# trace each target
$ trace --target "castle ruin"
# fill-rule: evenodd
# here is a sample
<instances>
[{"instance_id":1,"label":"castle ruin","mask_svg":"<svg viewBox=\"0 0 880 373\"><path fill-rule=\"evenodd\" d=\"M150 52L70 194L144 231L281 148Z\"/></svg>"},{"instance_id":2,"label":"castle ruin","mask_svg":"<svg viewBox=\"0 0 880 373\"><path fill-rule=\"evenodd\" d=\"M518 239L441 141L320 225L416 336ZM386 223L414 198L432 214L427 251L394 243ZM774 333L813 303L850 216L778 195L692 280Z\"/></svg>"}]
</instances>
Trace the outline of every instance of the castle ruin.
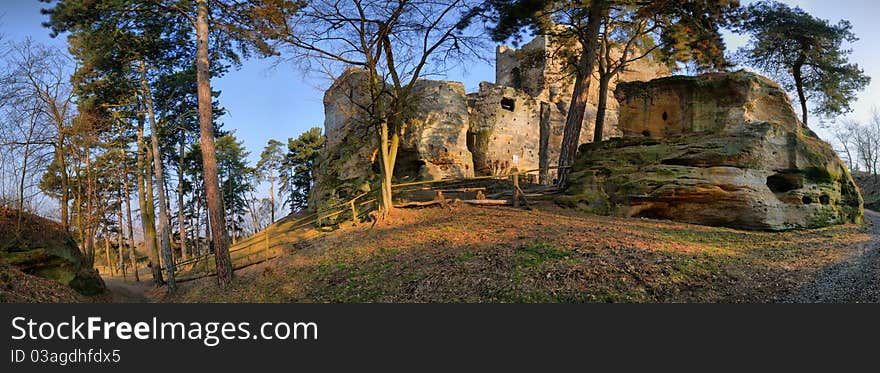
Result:
<instances>
[{"instance_id":1,"label":"castle ruin","mask_svg":"<svg viewBox=\"0 0 880 373\"><path fill-rule=\"evenodd\" d=\"M561 62L554 57L554 46L549 37L539 36L519 49L497 46L495 83L481 82L477 92L467 94L461 82L422 80L415 83L410 112L406 113L407 129L401 141L394 174L398 182L507 174L513 170L534 170L534 180L539 182L537 169L555 165L558 159L564 126L575 78L564 73ZM374 131L359 119L357 107L368 99L366 72L351 68L339 76L324 96L326 148L322 150L315 168L316 184L311 197L313 207L335 202L370 189L378 169L373 151L377 147ZM649 80L670 74L669 68L646 59L636 63L619 75L608 89L613 91L617 81ZM594 79L579 142L584 143L592 141L598 94L598 83ZM605 138L617 135L617 102L609 92L606 114ZM555 170L550 170L541 182L548 183L553 181Z\"/></svg>"}]
</instances>

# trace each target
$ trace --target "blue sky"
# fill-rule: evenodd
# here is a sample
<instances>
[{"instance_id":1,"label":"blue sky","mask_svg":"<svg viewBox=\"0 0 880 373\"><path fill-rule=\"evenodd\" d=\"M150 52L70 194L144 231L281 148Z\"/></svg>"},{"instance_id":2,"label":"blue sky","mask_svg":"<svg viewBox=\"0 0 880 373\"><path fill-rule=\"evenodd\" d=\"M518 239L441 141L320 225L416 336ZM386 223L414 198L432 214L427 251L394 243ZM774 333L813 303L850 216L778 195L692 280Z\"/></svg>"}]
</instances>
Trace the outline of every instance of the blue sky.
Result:
<instances>
[{"instance_id":1,"label":"blue sky","mask_svg":"<svg viewBox=\"0 0 880 373\"><path fill-rule=\"evenodd\" d=\"M220 101L229 113L220 119L226 129L236 129L236 134L251 152L251 161L255 162L264 145L271 138L282 140L295 136L313 126L323 126L323 91L330 83L327 79L308 75L289 64L276 64L271 60L254 59L245 62L240 70L232 70L226 76L212 81L213 87L222 91ZM813 15L836 22L841 19L851 20L855 33L862 39L851 46L854 51L851 60L861 65L869 76L875 77L874 81L861 95L850 116L859 120L866 120L870 117L871 107L880 101L880 53L875 36L880 29L870 0L800 0L783 2L800 6ZM47 5L34 0L11 1L5 0L0 5L0 32L8 39L19 40L29 36L38 41L65 47L65 37L50 39L48 30L40 26L44 18L38 10ZM476 90L480 81L494 81L494 66L480 62L476 62L465 68L452 69L443 79L462 81L469 92ZM732 49L742 44L745 38L727 34L728 47ZM819 128L820 135L828 134Z\"/></svg>"},{"instance_id":2,"label":"blue sky","mask_svg":"<svg viewBox=\"0 0 880 373\"><path fill-rule=\"evenodd\" d=\"M251 164L255 163L268 140L272 138L286 142L287 138L296 136L314 126L323 127L323 91L331 84L327 78L305 73L292 64L268 59L253 59L244 62L240 69L231 71L221 78L212 80L212 88L221 91L220 104L227 109L227 114L219 119L227 130L236 130L236 137L243 141L251 153ZM54 39L49 36L49 30L40 26L46 17L42 16L39 10L47 5L36 0L0 0L0 31L7 39L18 40L30 37L37 41L58 46L66 50L66 37L62 35ZM441 79L464 81L469 92L476 90L480 80L494 81L494 66L480 64L466 71L460 67Z\"/></svg>"}]
</instances>

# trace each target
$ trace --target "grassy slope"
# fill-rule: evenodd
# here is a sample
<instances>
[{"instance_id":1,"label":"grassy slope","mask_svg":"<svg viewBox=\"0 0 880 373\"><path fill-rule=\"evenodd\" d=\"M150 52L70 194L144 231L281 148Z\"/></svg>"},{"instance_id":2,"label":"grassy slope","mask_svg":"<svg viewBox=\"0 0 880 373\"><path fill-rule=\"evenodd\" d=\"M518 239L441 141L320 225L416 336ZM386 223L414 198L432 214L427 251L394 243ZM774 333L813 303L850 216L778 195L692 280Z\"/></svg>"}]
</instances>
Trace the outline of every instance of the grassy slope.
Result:
<instances>
[{"instance_id":1,"label":"grassy slope","mask_svg":"<svg viewBox=\"0 0 880 373\"><path fill-rule=\"evenodd\" d=\"M870 240L866 227L851 225L784 233L750 232L654 220L614 218L580 214L550 205L531 212L506 208L480 208L467 206L398 211L393 223L370 227L347 227L311 240L309 244L288 245L282 258L238 273L234 290L230 294L219 293L210 278L186 284L179 295L165 301L298 302L761 302L772 301L810 281L820 268L842 259L850 246Z\"/></svg>"}]
</instances>

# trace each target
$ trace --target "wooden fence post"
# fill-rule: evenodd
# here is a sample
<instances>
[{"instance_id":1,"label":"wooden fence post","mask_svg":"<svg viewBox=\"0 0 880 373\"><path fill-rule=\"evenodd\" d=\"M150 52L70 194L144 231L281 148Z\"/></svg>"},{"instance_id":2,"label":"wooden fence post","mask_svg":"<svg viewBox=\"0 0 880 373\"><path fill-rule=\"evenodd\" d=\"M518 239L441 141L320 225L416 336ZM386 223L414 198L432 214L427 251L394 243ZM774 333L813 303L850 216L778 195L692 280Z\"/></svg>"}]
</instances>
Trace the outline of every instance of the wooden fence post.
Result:
<instances>
[{"instance_id":1,"label":"wooden fence post","mask_svg":"<svg viewBox=\"0 0 880 373\"><path fill-rule=\"evenodd\" d=\"M358 216L355 204L355 199L350 200L350 207L351 209L353 222L356 227L358 224Z\"/></svg>"}]
</instances>

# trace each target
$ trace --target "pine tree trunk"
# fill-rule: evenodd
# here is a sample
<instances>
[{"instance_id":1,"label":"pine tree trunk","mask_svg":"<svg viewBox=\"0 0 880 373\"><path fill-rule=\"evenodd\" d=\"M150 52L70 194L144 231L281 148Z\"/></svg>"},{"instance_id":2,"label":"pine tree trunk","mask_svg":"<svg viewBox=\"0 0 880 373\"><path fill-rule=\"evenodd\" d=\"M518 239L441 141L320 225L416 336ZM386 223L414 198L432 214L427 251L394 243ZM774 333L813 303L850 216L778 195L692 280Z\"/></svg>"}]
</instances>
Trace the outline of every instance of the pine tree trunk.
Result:
<instances>
[{"instance_id":1,"label":"pine tree trunk","mask_svg":"<svg viewBox=\"0 0 880 373\"><path fill-rule=\"evenodd\" d=\"M183 207L184 209L183 171L183 162L185 146L183 134L181 137L179 148L178 171L178 184L177 188L178 196L178 222L181 258L185 262L188 258L185 229Z\"/></svg>"},{"instance_id":2,"label":"pine tree trunk","mask_svg":"<svg viewBox=\"0 0 880 373\"><path fill-rule=\"evenodd\" d=\"M270 204L271 202L270 211L271 211L270 216L270 220L271 218L270 224L274 223L275 221L275 201L274 182L275 180L274 175L274 171L270 171Z\"/></svg>"},{"instance_id":3,"label":"pine tree trunk","mask_svg":"<svg viewBox=\"0 0 880 373\"><path fill-rule=\"evenodd\" d=\"M195 183L193 183L193 194L196 199L196 208L193 214L195 217L195 225L193 225L194 239L196 247L196 255L202 255L202 239L201 235L202 227L202 195L196 187ZM205 236L207 236L207 226L205 229Z\"/></svg>"},{"instance_id":4,"label":"pine tree trunk","mask_svg":"<svg viewBox=\"0 0 880 373\"><path fill-rule=\"evenodd\" d=\"M162 252L165 262L167 289L169 293L176 291L176 284L174 274L174 262L171 251L170 238L169 214L163 169L163 164L158 142L158 128L153 110L153 104L149 87L146 80L146 70L145 63L141 61L140 66L142 77L141 86L150 125L151 143L153 158L153 169L156 178L159 207L159 233Z\"/></svg>"},{"instance_id":5,"label":"pine tree trunk","mask_svg":"<svg viewBox=\"0 0 880 373\"><path fill-rule=\"evenodd\" d=\"M808 119L807 102L804 90L803 85L802 71L801 71L805 58L806 57L800 56L793 66L793 75L799 100L802 113L802 121L804 126L806 126Z\"/></svg>"},{"instance_id":6,"label":"pine tree trunk","mask_svg":"<svg viewBox=\"0 0 880 373\"><path fill-rule=\"evenodd\" d=\"M104 238L105 248L105 262L109 273L115 274L115 269L111 261L110 251L111 247L109 237L109 227L105 226Z\"/></svg>"},{"instance_id":7,"label":"pine tree trunk","mask_svg":"<svg viewBox=\"0 0 880 373\"><path fill-rule=\"evenodd\" d=\"M117 240L118 267L122 274L124 281L126 278L126 273L124 249L124 244L123 231L124 227L123 206L122 197L124 193L120 190L118 193L117 203L118 201L117 214L118 223ZM119 177L122 177L121 172L121 167L116 169L120 173Z\"/></svg>"},{"instance_id":8,"label":"pine tree trunk","mask_svg":"<svg viewBox=\"0 0 880 373\"><path fill-rule=\"evenodd\" d=\"M77 181L76 186L75 198L76 214L76 220L77 228L79 239L79 243L81 247L81 251L84 257L86 257L88 253L85 246L85 239L84 224L82 218L82 183ZM81 165L77 163L75 170L75 179L80 181L80 169Z\"/></svg>"},{"instance_id":9,"label":"pine tree trunk","mask_svg":"<svg viewBox=\"0 0 880 373\"><path fill-rule=\"evenodd\" d=\"M217 271L217 279L220 289L226 289L231 285L233 273L229 254L222 196L219 184L214 139L214 134L208 48L208 15L207 0L196 0L197 8L196 26L197 46L197 56L196 60L198 101L200 128L200 139L203 162L203 172L208 211L211 224L211 233Z\"/></svg>"},{"instance_id":10,"label":"pine tree trunk","mask_svg":"<svg viewBox=\"0 0 880 373\"><path fill-rule=\"evenodd\" d=\"M127 160L125 150L125 146L122 146L122 153L123 183L124 199L126 208L129 250L129 258L136 282L140 281L138 272L133 231L133 221L128 182L129 180L129 175L127 167Z\"/></svg>"},{"instance_id":11,"label":"pine tree trunk","mask_svg":"<svg viewBox=\"0 0 880 373\"><path fill-rule=\"evenodd\" d=\"M567 178L575 159L581 130L587 104L591 79L595 66L597 58L599 29L603 18L608 9L606 0L596 0L591 6L585 34L580 37L582 48L578 63L574 88L564 130L558 165L558 185L563 188L567 183Z\"/></svg>"},{"instance_id":12,"label":"pine tree trunk","mask_svg":"<svg viewBox=\"0 0 880 373\"><path fill-rule=\"evenodd\" d=\"M599 142L603 141L604 135L604 127L607 104L608 93L608 89L611 78L610 74L603 74L599 80L599 84L598 101L594 131L593 142Z\"/></svg>"},{"instance_id":13,"label":"pine tree trunk","mask_svg":"<svg viewBox=\"0 0 880 373\"><path fill-rule=\"evenodd\" d=\"M153 278L154 285L158 287L164 283L163 277L160 265L159 254L156 239L155 220L153 206L151 174L148 171L150 162L145 147L143 132L144 119L140 117L137 138L138 153L137 156L137 177L142 226L144 235L145 249L147 250L151 265L150 267Z\"/></svg>"},{"instance_id":14,"label":"pine tree trunk","mask_svg":"<svg viewBox=\"0 0 880 373\"><path fill-rule=\"evenodd\" d=\"M164 194L166 197L166 208L167 206L166 215L166 222L168 222L169 237L173 239L173 228L171 225L172 218L169 198L170 194L170 189L168 183L168 179L164 178L163 182L164 190ZM173 263L177 263L179 260L176 250L172 246L171 251L171 257ZM165 166L163 162L162 167L164 173Z\"/></svg>"},{"instance_id":15,"label":"pine tree trunk","mask_svg":"<svg viewBox=\"0 0 880 373\"><path fill-rule=\"evenodd\" d=\"M85 222L86 226L85 232L86 250L88 253L88 261L89 265L93 265L96 258L94 236L95 232L93 224L93 203L94 189L92 179L90 164L90 148L86 146L85 156L86 178L86 218Z\"/></svg>"}]
</instances>

